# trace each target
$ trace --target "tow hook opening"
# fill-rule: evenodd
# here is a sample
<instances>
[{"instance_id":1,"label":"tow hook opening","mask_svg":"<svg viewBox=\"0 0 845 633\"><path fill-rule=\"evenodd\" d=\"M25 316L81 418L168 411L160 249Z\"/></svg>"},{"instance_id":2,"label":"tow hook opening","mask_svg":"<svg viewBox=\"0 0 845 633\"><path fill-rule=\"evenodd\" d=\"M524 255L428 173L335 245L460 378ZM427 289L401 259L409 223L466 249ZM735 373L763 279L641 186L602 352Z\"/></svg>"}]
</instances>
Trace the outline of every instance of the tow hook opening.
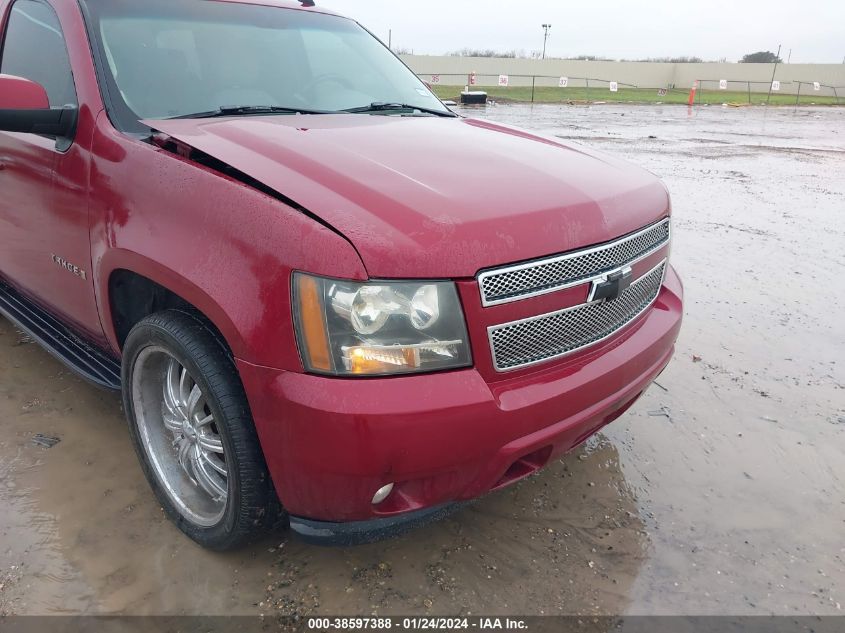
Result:
<instances>
[{"instance_id":1,"label":"tow hook opening","mask_svg":"<svg viewBox=\"0 0 845 633\"><path fill-rule=\"evenodd\" d=\"M513 463L499 480L492 488L494 490L500 489L528 476L544 467L547 463L552 453L552 446L547 446L523 456Z\"/></svg>"}]
</instances>

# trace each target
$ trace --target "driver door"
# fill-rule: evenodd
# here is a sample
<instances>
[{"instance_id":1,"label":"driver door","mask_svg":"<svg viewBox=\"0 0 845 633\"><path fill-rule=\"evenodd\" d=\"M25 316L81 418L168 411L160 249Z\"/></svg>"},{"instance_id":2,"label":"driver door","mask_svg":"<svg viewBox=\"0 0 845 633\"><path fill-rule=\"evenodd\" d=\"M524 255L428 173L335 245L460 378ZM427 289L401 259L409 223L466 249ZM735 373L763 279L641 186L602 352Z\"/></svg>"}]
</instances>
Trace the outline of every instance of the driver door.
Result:
<instances>
[{"instance_id":1,"label":"driver door","mask_svg":"<svg viewBox=\"0 0 845 633\"><path fill-rule=\"evenodd\" d=\"M88 151L75 141L40 135L0 131L0 274L26 295L91 339L100 341L104 338L96 305L91 269L87 186L89 163ZM0 0L0 24L3 28L0 52L0 73L22 77L40 83L46 90L51 108L78 104L71 65L61 23L52 6L45 0Z\"/></svg>"}]
</instances>

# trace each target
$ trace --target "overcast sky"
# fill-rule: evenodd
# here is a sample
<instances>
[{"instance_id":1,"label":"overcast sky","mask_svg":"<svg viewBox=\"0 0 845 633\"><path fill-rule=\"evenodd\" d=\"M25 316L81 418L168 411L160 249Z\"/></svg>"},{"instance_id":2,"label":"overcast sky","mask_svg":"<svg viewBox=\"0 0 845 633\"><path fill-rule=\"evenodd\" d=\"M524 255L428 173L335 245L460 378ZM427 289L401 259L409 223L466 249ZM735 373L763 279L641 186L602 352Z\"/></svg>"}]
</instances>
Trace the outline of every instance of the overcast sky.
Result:
<instances>
[{"instance_id":1,"label":"overcast sky","mask_svg":"<svg viewBox=\"0 0 845 633\"><path fill-rule=\"evenodd\" d=\"M387 42L389 28L393 30L393 47L412 49L419 54L441 54L466 47L502 50L523 49L527 52L542 49L543 31L540 24L552 23L548 55L555 56L596 55L626 59L674 56L697 56L709 60L736 61L746 53L761 50L776 51L779 43L783 45L782 57L786 60L791 48L793 63L841 63L845 57L845 0L660 0L533 0L316 0L318 5L329 7L356 19Z\"/></svg>"}]
</instances>

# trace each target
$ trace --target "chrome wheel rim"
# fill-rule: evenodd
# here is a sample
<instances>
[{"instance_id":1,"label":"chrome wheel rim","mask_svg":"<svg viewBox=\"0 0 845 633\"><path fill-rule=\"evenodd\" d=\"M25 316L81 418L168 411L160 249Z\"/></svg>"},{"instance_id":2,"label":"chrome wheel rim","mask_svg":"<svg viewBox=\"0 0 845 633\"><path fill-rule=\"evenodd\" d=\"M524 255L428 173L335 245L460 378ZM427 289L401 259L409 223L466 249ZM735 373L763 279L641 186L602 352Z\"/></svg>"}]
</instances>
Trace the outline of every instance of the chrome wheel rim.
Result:
<instances>
[{"instance_id":1,"label":"chrome wheel rim","mask_svg":"<svg viewBox=\"0 0 845 633\"><path fill-rule=\"evenodd\" d=\"M217 423L201 387L182 364L162 347L150 347L143 350L136 360L132 381L132 389L134 413L142 445L156 478L181 515L198 526L209 527L216 525L222 519L228 501L228 468L224 446Z\"/></svg>"}]
</instances>

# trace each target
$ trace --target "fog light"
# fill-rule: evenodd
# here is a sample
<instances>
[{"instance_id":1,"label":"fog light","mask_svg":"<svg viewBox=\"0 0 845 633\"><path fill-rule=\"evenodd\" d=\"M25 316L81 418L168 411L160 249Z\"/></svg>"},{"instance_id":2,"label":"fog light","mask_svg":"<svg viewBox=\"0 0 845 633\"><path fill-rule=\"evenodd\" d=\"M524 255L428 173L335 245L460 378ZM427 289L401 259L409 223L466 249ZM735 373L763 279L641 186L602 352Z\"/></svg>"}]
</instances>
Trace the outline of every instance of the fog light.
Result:
<instances>
[{"instance_id":1,"label":"fog light","mask_svg":"<svg viewBox=\"0 0 845 633\"><path fill-rule=\"evenodd\" d=\"M394 483L391 483L379 489L375 494L372 500L372 505L377 505L384 501L391 493L394 487Z\"/></svg>"}]
</instances>

